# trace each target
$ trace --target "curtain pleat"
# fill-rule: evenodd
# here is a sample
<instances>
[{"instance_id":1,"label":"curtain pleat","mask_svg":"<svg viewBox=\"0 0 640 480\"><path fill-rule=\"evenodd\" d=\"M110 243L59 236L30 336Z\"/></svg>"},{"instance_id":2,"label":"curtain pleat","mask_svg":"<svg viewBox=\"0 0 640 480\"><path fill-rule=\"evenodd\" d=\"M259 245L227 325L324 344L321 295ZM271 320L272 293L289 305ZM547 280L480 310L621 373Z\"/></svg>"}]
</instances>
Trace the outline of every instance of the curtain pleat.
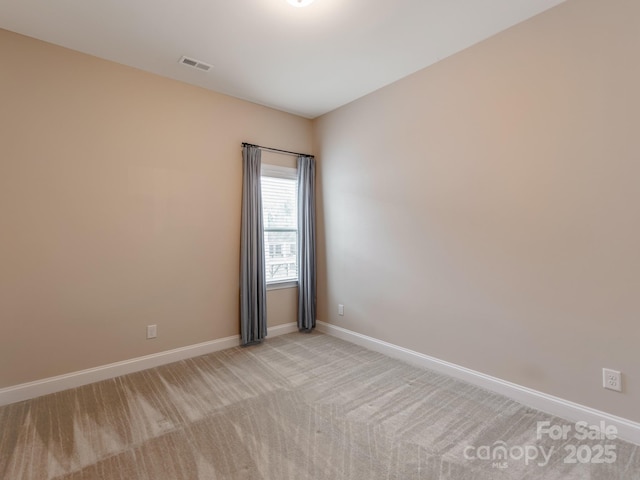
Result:
<instances>
[{"instance_id":1,"label":"curtain pleat","mask_svg":"<svg viewBox=\"0 0 640 480\"><path fill-rule=\"evenodd\" d=\"M299 287L298 302L298 328L302 331L311 331L316 326L316 258L315 205L315 158L306 156L299 156L297 164L298 176L298 266L299 279L298 283Z\"/></svg>"},{"instance_id":2,"label":"curtain pleat","mask_svg":"<svg viewBox=\"0 0 640 480\"><path fill-rule=\"evenodd\" d=\"M243 183L241 229L240 315L241 331L241 344L247 345L261 342L267 334L266 289L266 277L263 228L261 184L261 152L259 148L251 146L243 146Z\"/></svg>"}]
</instances>

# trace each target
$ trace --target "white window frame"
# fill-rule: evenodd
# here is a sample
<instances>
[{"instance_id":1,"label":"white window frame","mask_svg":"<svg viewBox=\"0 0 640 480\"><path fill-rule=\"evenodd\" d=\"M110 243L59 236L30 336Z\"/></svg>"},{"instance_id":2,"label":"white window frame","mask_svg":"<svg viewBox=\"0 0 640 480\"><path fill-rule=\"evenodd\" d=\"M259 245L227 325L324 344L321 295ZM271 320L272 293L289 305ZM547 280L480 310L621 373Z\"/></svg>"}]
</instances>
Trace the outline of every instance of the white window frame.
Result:
<instances>
[{"instance_id":1,"label":"white window frame","mask_svg":"<svg viewBox=\"0 0 640 480\"><path fill-rule=\"evenodd\" d=\"M269 177L286 179L297 180L297 168L288 167L266 164L261 164L261 177ZM298 279L294 280L276 281L267 281L267 290L275 290L280 289L293 288L298 286ZM297 251L296 253L296 265L299 261ZM266 230L263 226L263 237ZM298 230L296 226L296 235Z\"/></svg>"}]
</instances>

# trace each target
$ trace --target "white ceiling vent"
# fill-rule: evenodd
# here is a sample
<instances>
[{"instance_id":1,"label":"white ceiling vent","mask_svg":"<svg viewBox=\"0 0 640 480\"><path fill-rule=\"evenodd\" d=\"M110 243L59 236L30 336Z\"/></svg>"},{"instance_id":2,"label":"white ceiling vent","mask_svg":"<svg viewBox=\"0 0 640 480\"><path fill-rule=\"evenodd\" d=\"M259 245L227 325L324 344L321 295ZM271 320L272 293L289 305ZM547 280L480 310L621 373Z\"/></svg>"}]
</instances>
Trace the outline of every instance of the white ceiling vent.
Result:
<instances>
[{"instance_id":1,"label":"white ceiling vent","mask_svg":"<svg viewBox=\"0 0 640 480\"><path fill-rule=\"evenodd\" d=\"M201 61L184 56L182 56L179 61L179 63L188 66L205 72L209 71L213 66Z\"/></svg>"}]
</instances>

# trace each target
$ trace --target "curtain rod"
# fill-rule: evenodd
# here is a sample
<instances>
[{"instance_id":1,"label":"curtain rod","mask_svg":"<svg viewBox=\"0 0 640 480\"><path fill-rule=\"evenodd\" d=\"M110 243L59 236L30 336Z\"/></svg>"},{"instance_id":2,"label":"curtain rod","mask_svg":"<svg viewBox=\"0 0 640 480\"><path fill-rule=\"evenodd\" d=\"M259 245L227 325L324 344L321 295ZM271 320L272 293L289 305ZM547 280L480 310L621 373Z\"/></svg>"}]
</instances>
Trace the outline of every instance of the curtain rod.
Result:
<instances>
[{"instance_id":1,"label":"curtain rod","mask_svg":"<svg viewBox=\"0 0 640 480\"><path fill-rule=\"evenodd\" d=\"M269 147L265 147L258 145L257 145L244 142L242 144L243 147L248 146L255 147L264 150L290 155L301 156L305 156L313 158L315 158L314 155L310 155L308 154L295 152L284 150Z\"/></svg>"}]
</instances>

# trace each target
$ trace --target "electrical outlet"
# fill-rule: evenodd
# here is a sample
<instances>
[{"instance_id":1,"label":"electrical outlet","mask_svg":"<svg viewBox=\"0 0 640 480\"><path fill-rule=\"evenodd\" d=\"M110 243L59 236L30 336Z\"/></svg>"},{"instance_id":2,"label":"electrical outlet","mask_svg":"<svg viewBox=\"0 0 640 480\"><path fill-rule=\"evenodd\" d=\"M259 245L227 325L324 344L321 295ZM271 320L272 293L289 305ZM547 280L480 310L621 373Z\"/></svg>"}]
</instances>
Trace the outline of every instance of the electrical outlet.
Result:
<instances>
[{"instance_id":1,"label":"electrical outlet","mask_svg":"<svg viewBox=\"0 0 640 480\"><path fill-rule=\"evenodd\" d=\"M338 315L343 316L344 316L344 305L340 304L338 306Z\"/></svg>"},{"instance_id":2,"label":"electrical outlet","mask_svg":"<svg viewBox=\"0 0 640 480\"><path fill-rule=\"evenodd\" d=\"M617 371L611 369L603 368L603 388L621 392L622 390L621 372Z\"/></svg>"},{"instance_id":3,"label":"electrical outlet","mask_svg":"<svg viewBox=\"0 0 640 480\"><path fill-rule=\"evenodd\" d=\"M157 337L157 325L148 325L147 328L147 339L152 339Z\"/></svg>"}]
</instances>

